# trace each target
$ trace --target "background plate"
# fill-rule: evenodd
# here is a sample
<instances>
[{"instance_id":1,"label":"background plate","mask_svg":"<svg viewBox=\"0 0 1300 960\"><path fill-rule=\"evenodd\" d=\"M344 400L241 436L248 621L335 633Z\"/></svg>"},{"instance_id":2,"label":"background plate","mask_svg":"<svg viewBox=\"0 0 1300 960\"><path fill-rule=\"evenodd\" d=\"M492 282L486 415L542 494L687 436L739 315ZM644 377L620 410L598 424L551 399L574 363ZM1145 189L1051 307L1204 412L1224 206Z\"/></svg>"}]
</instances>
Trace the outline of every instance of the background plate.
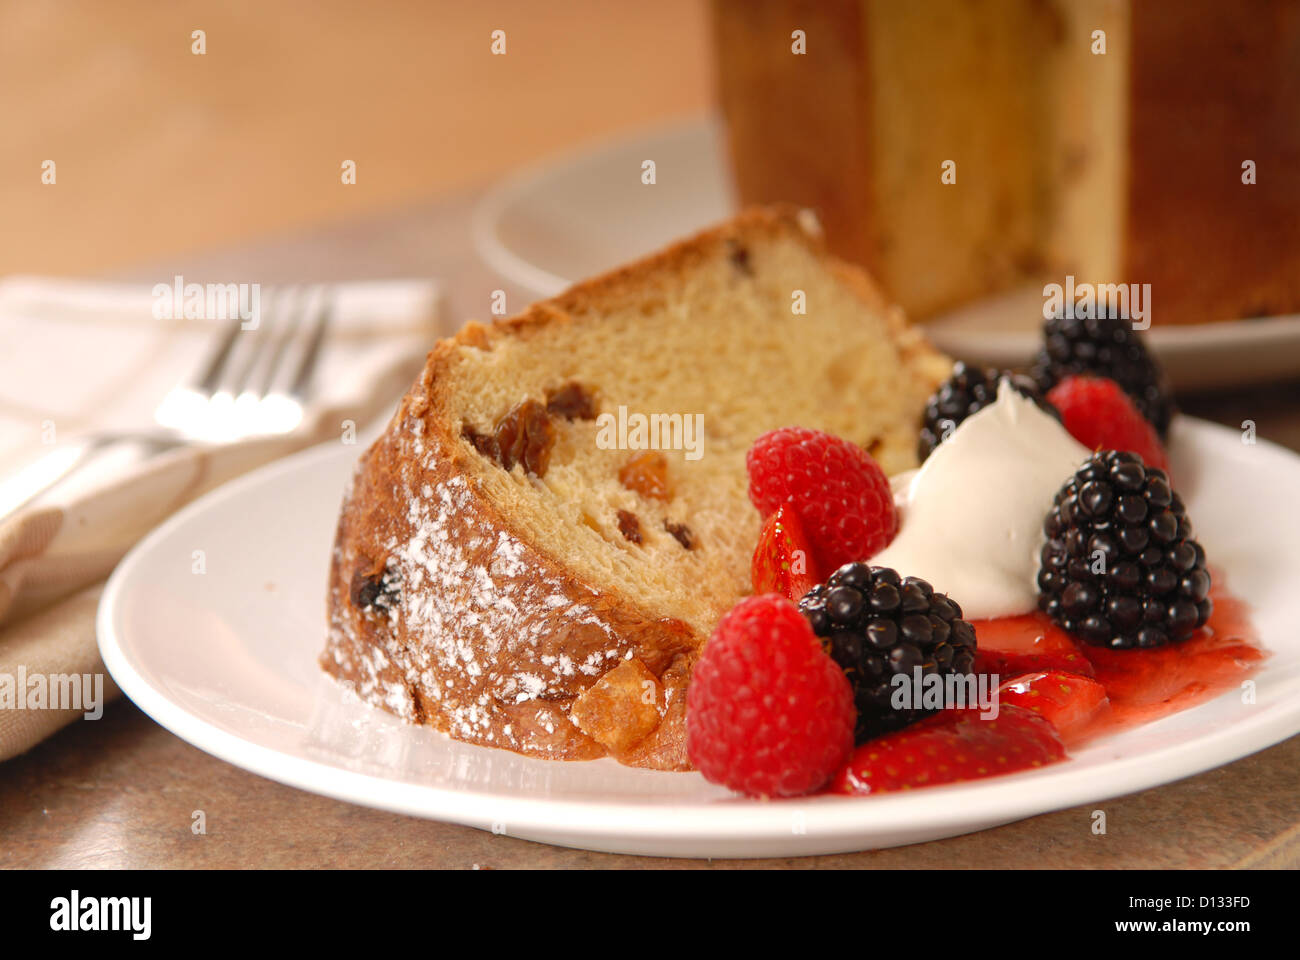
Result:
<instances>
[{"instance_id":1,"label":"background plate","mask_svg":"<svg viewBox=\"0 0 1300 960\"><path fill-rule=\"evenodd\" d=\"M700 857L768 857L844 852L953 836L1056 809L1142 790L1225 763L1300 732L1300 634L1294 628L1294 587L1300 580L1300 511L1288 508L1300 483L1300 459L1267 443L1246 446L1234 431L1181 417L1171 439L1172 466L1213 565L1227 571L1230 587L1254 606L1255 623L1272 654L1257 676L1257 702L1246 706L1234 692L1170 718L1095 743L1064 763L1030 773L872 798L821 797L775 802L746 801L707 783L699 776L628 769L608 760L561 764L458 743L428 729L412 727L367 706L324 676L315 663L324 641L326 576L340 493L361 448L334 444L297 455L222 487L183 510L139 544L114 572L103 595L98 620L100 649L113 678L139 707L172 732L213 755L272 779L343 800L558 844L621 853Z\"/></svg>"},{"instance_id":2,"label":"background plate","mask_svg":"<svg viewBox=\"0 0 1300 960\"><path fill-rule=\"evenodd\" d=\"M731 215L735 206L721 125L717 120L696 120L571 154L519 173L487 196L474 216L473 236L477 252L496 272L540 296L553 296L574 282L653 251L678 238ZM1300 316L1291 315L1179 327L1155 327L1147 334L1176 389L1189 390L1251 384L1300 374ZM958 358L989 365L1015 367L1026 363L1038 346L1043 304L1042 288L1030 288L979 301L926 323L927 333L939 348ZM656 162L656 184L641 183L641 164L649 158Z\"/></svg>"}]
</instances>

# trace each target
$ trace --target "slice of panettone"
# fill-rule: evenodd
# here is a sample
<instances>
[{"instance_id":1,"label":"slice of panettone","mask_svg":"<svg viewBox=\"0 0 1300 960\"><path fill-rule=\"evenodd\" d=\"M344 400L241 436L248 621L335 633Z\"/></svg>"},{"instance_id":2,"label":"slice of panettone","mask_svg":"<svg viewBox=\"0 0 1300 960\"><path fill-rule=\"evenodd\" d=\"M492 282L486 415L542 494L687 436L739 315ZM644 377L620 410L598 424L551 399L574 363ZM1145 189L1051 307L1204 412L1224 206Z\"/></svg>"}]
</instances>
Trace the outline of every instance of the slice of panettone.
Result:
<instances>
[{"instance_id":1,"label":"slice of panettone","mask_svg":"<svg viewBox=\"0 0 1300 960\"><path fill-rule=\"evenodd\" d=\"M746 494L745 453L756 436L791 423L823 430L860 442L891 474L915 465L916 435L924 402L951 368L881 297L865 274L828 256L814 224L791 208L758 209L489 326L473 323L437 346L382 437L364 454L346 496L338 525L329 592L329 634L321 665L371 703L465 741L556 759L614 758L636 766L686 770L684 695L695 656L721 614L749 591L749 567L761 521Z\"/></svg>"}]
</instances>

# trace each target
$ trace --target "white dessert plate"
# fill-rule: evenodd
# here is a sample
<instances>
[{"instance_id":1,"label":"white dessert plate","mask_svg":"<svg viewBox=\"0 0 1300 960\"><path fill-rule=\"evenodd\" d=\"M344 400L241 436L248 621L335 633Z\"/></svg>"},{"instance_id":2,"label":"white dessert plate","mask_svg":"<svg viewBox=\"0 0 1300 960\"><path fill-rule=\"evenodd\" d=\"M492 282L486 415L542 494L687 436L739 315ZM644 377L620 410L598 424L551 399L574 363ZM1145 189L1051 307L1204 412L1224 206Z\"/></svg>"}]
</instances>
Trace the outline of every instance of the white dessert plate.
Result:
<instances>
[{"instance_id":1,"label":"white dessert plate","mask_svg":"<svg viewBox=\"0 0 1300 960\"><path fill-rule=\"evenodd\" d=\"M477 252L495 272L540 296L554 295L576 281L662 247L673 240L729 216L736 208L720 121L708 117L656 130L560 157L527 170L504 182L484 199L474 215L473 236ZM1300 375L1300 314L1198 325L1153 327L1147 335L1175 387L1188 390L1247 384ZM977 301L926 324L928 336L945 352L967 361L1003 367L1026 364L1038 346L1043 304L1041 287ZM655 184L641 182L644 161L655 161Z\"/></svg>"},{"instance_id":2,"label":"white dessert plate","mask_svg":"<svg viewBox=\"0 0 1300 960\"><path fill-rule=\"evenodd\" d=\"M581 763L550 762L459 743L429 729L410 726L363 703L320 672L315 662L324 642L326 577L340 494L361 448L334 444L305 452L228 484L189 506L142 541L113 572L97 615L100 650L113 678L137 705L173 733L219 758L280 782L355 803L468 825L534 840L611 852L686 857L796 856L868 849L947 837L1167 783L1250 754L1300 731L1300 636L1295 625L1295 584L1300 582L1300 516L1291 499L1300 487L1300 458L1265 442L1249 445L1228 429L1182 417L1171 441L1173 468L1212 563L1227 573L1230 587L1253 606L1256 626L1271 655L1257 676L1255 702L1247 705L1235 690L1181 714L1096 742L1061 764L1025 774L870 798L823 797L762 803L737 797L693 774L627 769L610 760Z\"/></svg>"}]
</instances>

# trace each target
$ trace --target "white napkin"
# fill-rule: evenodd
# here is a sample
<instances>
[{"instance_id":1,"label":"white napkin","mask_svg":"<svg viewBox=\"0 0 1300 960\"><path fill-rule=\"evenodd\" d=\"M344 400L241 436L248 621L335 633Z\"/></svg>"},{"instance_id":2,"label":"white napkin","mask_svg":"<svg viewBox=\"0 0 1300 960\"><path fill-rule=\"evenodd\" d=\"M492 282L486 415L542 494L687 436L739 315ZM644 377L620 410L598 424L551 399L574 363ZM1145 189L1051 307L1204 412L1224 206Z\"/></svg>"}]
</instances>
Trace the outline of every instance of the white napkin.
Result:
<instances>
[{"instance_id":1,"label":"white napkin","mask_svg":"<svg viewBox=\"0 0 1300 960\"><path fill-rule=\"evenodd\" d=\"M15 517L0 524L0 683L19 672L85 672L87 663L98 664L93 623L95 589L130 546L183 503L238 474L297 449L355 431L388 412L418 372L435 337L439 288L433 281L378 281L332 286L334 317L316 371L303 422L292 434L206 448L188 447L144 461L134 449L111 449ZM226 320L155 320L152 287L31 278L0 279L0 477L88 431L151 429L153 411L164 394L199 368ZM39 715L0 708L0 759L17 754L79 714L45 709ZM263 311L274 290L262 289Z\"/></svg>"}]
</instances>

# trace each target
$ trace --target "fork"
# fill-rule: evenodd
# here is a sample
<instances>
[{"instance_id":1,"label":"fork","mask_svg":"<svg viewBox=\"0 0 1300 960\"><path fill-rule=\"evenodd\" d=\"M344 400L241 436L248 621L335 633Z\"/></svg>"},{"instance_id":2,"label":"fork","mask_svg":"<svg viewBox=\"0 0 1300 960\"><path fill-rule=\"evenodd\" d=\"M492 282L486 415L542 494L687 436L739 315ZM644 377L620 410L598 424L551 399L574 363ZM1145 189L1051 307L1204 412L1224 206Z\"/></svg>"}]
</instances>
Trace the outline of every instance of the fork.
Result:
<instances>
[{"instance_id":1,"label":"fork","mask_svg":"<svg viewBox=\"0 0 1300 960\"><path fill-rule=\"evenodd\" d=\"M205 358L191 378L170 390L154 409L154 428L136 431L100 431L84 435L36 460L0 483L0 523L73 475L99 452L117 445L135 445L150 458L183 446L195 445L216 446L253 438L288 434L301 423L325 337L334 319L334 290L313 284L307 287L293 286L267 291L270 309L263 308L251 327L238 315L219 330Z\"/></svg>"}]
</instances>

